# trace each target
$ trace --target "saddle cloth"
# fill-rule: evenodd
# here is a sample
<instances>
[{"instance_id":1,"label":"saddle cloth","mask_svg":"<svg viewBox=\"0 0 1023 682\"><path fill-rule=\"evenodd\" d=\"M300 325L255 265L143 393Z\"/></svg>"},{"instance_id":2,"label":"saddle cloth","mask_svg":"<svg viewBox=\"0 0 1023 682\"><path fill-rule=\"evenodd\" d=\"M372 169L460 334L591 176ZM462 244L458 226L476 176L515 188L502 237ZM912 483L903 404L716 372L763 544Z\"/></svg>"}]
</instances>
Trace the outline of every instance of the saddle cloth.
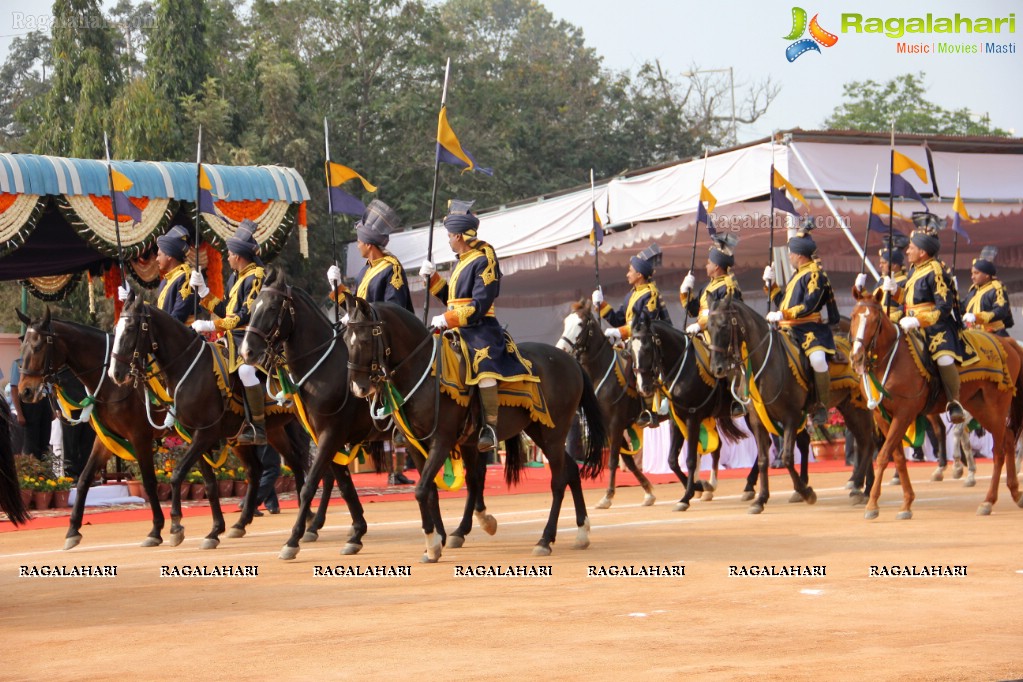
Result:
<instances>
[{"instance_id":1,"label":"saddle cloth","mask_svg":"<svg viewBox=\"0 0 1023 682\"><path fill-rule=\"evenodd\" d=\"M1009 375L1006 364L1007 357L1005 349L998 336L981 330L967 328L962 334L965 349L963 362L960 368L960 382L979 381L988 381L996 385L1000 391L1014 391L1014 385ZM938 376L933 361L925 350L923 336L918 333L907 334L910 341L909 346L914 362L922 377L933 380Z\"/></svg>"},{"instance_id":2,"label":"saddle cloth","mask_svg":"<svg viewBox=\"0 0 1023 682\"><path fill-rule=\"evenodd\" d=\"M859 378L853 369L848 359L851 355L851 343L847 338L840 336L835 337L836 355L829 360L829 372L831 380L831 390L850 390L854 405L865 408L865 401L859 387ZM797 382L803 390L808 390L808 379L811 371L808 358L800 350L790 335L783 330L782 336L790 369Z\"/></svg>"}]
</instances>

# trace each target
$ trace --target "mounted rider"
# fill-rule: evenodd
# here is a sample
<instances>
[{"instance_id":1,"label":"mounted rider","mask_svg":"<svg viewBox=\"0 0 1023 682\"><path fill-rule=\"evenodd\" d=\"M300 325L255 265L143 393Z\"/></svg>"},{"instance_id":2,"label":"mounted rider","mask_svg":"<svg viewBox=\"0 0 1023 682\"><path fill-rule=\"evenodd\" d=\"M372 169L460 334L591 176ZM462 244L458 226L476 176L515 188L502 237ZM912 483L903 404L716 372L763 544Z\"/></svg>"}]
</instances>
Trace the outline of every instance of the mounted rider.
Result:
<instances>
[{"instance_id":1,"label":"mounted rider","mask_svg":"<svg viewBox=\"0 0 1023 682\"><path fill-rule=\"evenodd\" d=\"M904 249L909 243L908 238L901 234L896 234L893 239L891 251L886 246L878 251L879 269L882 279L874 291L875 296L879 291L881 295L880 304L886 310L891 321L897 323L903 315L903 308L905 296L905 284L908 278L908 274L904 269L905 257ZM856 277L855 288L861 291L865 288L866 276L863 272Z\"/></svg>"},{"instance_id":2,"label":"mounted rider","mask_svg":"<svg viewBox=\"0 0 1023 682\"><path fill-rule=\"evenodd\" d=\"M479 435L477 447L480 452L492 450L497 443L498 409L498 381L537 381L526 366L510 336L506 335L495 315L494 305L500 293L501 272L498 260L491 245L477 238L479 218L470 211L473 202L453 200L443 222L448 234L449 246L459 259L448 281L438 275L432 262L424 260L419 274L430 279L429 292L447 305L447 311L433 318L430 325L437 330L458 329L466 356L466 384L478 386L484 423Z\"/></svg>"},{"instance_id":3,"label":"mounted rider","mask_svg":"<svg viewBox=\"0 0 1023 682\"><path fill-rule=\"evenodd\" d=\"M935 363L948 400L946 409L952 423L963 423L965 416L959 401L960 377L957 365L962 363L964 349L960 333L961 325L956 316L958 297L954 279L946 266L936 256L941 247L938 235L939 219L931 213L915 212L912 217L918 229L912 232L906 251L907 260L913 267L906 283L905 316L898 322L905 332L920 328L926 342L926 348Z\"/></svg>"},{"instance_id":4,"label":"mounted rider","mask_svg":"<svg viewBox=\"0 0 1023 682\"><path fill-rule=\"evenodd\" d=\"M830 325L839 319L832 288L826 273L815 258L817 246L810 234L813 223L809 223L788 241L789 261L795 272L787 284L784 295L775 283L772 265L766 266L763 276L768 293L779 309L767 313L767 320L786 329L808 358L813 372L817 401L813 409L813 422L818 425L826 423L830 398L830 374L828 368L828 358L835 355L836 349Z\"/></svg>"},{"instance_id":5,"label":"mounted rider","mask_svg":"<svg viewBox=\"0 0 1023 682\"><path fill-rule=\"evenodd\" d=\"M356 277L357 282L355 295L370 302L391 302L404 308L410 312L414 312L406 272L398 259L386 250L390 234L400 227L400 219L393 209L380 200L373 200L366 209L362 217L355 225L359 253L367 261ZM341 281L341 272L337 265L331 265L326 275L331 286L330 298L335 301L339 295L350 290Z\"/></svg>"},{"instance_id":6,"label":"mounted rider","mask_svg":"<svg viewBox=\"0 0 1023 682\"><path fill-rule=\"evenodd\" d=\"M594 308L612 326L605 330L605 335L613 343L627 339L631 336L631 328L634 318L645 313L655 320L661 320L670 323L670 317L653 280L655 267L660 262L661 248L654 242L630 260L630 265L626 275L627 282L633 287L622 305L616 310L606 303L601 288L594 290L591 296ZM641 427L657 427L660 417L649 401L646 408L635 423Z\"/></svg>"},{"instance_id":7,"label":"mounted rider","mask_svg":"<svg viewBox=\"0 0 1023 682\"><path fill-rule=\"evenodd\" d=\"M973 261L971 272L972 285L965 303L962 307L964 325L1005 337L1009 336L1007 329L1014 325L1005 285L997 277L997 270L994 262L997 255L997 247L987 246L982 249L980 257Z\"/></svg>"},{"instance_id":8,"label":"mounted rider","mask_svg":"<svg viewBox=\"0 0 1023 682\"><path fill-rule=\"evenodd\" d=\"M182 225L175 225L163 235L157 237L157 248L156 261L161 276L161 280L157 291L156 304L159 309L187 325L193 321L198 297L190 282L192 267L188 260L189 242L190 232ZM118 288L119 301L126 301L130 292L126 283Z\"/></svg>"},{"instance_id":9,"label":"mounted rider","mask_svg":"<svg viewBox=\"0 0 1023 682\"><path fill-rule=\"evenodd\" d=\"M195 320L191 326L198 333L224 332L228 348L229 366L235 369L244 389L243 394L245 412L245 421L236 437L239 444L261 445L266 443L264 405L264 392L255 367L240 362L237 357L236 349L243 339L251 313L251 306L258 295L264 278L263 262L259 257L259 246L254 237L257 225L246 218L226 242L228 253L228 262L233 272L227 283L229 293L227 300L222 300L210 292L205 283L201 272L196 271L191 274L191 283L200 297L202 306L216 317L212 320Z\"/></svg>"}]
</instances>

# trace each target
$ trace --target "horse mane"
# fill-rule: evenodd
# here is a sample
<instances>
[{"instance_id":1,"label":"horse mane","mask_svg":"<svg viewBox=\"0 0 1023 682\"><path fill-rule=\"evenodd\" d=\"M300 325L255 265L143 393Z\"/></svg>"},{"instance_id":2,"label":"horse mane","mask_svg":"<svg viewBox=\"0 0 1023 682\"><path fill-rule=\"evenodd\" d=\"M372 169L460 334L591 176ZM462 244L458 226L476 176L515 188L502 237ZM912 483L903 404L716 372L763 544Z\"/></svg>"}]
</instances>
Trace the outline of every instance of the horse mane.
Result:
<instances>
[{"instance_id":1,"label":"horse mane","mask_svg":"<svg viewBox=\"0 0 1023 682\"><path fill-rule=\"evenodd\" d=\"M303 289L295 287L291 289L292 296L299 299L312 310L315 311L316 316L319 321L328 326L332 324L319 305L315 303L311 295ZM286 284L286 279L284 283Z\"/></svg>"},{"instance_id":2,"label":"horse mane","mask_svg":"<svg viewBox=\"0 0 1023 682\"><path fill-rule=\"evenodd\" d=\"M582 298L579 300L571 303L571 313L577 313L583 311L589 312L590 305L590 301L584 298Z\"/></svg>"}]
</instances>

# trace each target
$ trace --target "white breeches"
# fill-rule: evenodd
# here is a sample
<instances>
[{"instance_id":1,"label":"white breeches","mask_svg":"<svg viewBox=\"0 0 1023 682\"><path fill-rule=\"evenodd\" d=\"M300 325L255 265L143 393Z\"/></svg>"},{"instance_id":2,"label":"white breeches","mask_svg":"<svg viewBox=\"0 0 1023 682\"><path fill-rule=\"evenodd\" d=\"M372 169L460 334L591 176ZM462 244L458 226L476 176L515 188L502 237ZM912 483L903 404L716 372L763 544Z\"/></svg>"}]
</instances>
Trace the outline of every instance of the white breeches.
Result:
<instances>
[{"instance_id":1,"label":"white breeches","mask_svg":"<svg viewBox=\"0 0 1023 682\"><path fill-rule=\"evenodd\" d=\"M242 364L238 369L238 375L244 387L250 387L255 386L260 383L257 375L257 371L255 367L247 364Z\"/></svg>"},{"instance_id":2,"label":"white breeches","mask_svg":"<svg viewBox=\"0 0 1023 682\"><path fill-rule=\"evenodd\" d=\"M816 350L808 355L811 366L815 372L819 372L823 373L828 371L827 354L821 350Z\"/></svg>"}]
</instances>

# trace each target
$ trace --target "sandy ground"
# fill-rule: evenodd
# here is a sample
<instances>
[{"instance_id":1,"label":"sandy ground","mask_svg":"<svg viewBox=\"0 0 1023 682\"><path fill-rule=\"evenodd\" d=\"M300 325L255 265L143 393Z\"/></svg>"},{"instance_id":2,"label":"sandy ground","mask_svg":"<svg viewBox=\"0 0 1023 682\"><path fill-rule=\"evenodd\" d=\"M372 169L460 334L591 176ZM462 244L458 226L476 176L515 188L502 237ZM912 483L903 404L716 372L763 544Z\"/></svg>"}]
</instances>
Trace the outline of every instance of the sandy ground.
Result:
<instances>
[{"instance_id":1,"label":"sandy ground","mask_svg":"<svg viewBox=\"0 0 1023 682\"><path fill-rule=\"evenodd\" d=\"M276 559L295 511L259 518L244 539L225 539L216 551L198 549L209 517L186 518L188 536L180 547L139 548L148 523L86 525L81 547L62 552L64 528L0 534L0 624L4 650L0 676L3 680L212 679L515 679L904 680L995 680L1023 676L1023 627L1017 619L1023 600L1022 513L1004 492L991 517L975 516L991 466L982 462L977 488L967 489L959 481L925 482L923 470L913 470L918 496L912 521L895 521L900 494L885 485L880 520L868 522L848 502L843 473L816 475L811 481L821 498L815 507L787 503L790 488L773 476L775 495L763 516L748 516L739 480L724 480L713 502L696 502L688 513L671 512L678 487L658 486L656 505L642 508L639 488L620 489L612 510L591 511L592 545L584 551L571 549L575 531L567 513L551 558L530 555L547 513L547 495L494 496L489 505L501 525L493 538L475 529L463 549L446 551L438 564L421 565L422 539L413 502L371 504L365 548L355 558L338 555L348 526L343 507L331 515L318 543L305 545L294 562ZM966 577L869 577L871 565L965 565ZM258 566L257 578L160 577L161 566ZM21 567L115 565L116 578L18 577ZM827 575L815 577L728 577L731 566L824 566ZM589 567L684 566L684 577L588 577ZM316 566L411 567L409 577L314 577ZM460 567L550 567L551 577L455 577ZM444 518L456 519L462 502L446 500ZM600 496L586 491L590 508Z\"/></svg>"}]
</instances>

